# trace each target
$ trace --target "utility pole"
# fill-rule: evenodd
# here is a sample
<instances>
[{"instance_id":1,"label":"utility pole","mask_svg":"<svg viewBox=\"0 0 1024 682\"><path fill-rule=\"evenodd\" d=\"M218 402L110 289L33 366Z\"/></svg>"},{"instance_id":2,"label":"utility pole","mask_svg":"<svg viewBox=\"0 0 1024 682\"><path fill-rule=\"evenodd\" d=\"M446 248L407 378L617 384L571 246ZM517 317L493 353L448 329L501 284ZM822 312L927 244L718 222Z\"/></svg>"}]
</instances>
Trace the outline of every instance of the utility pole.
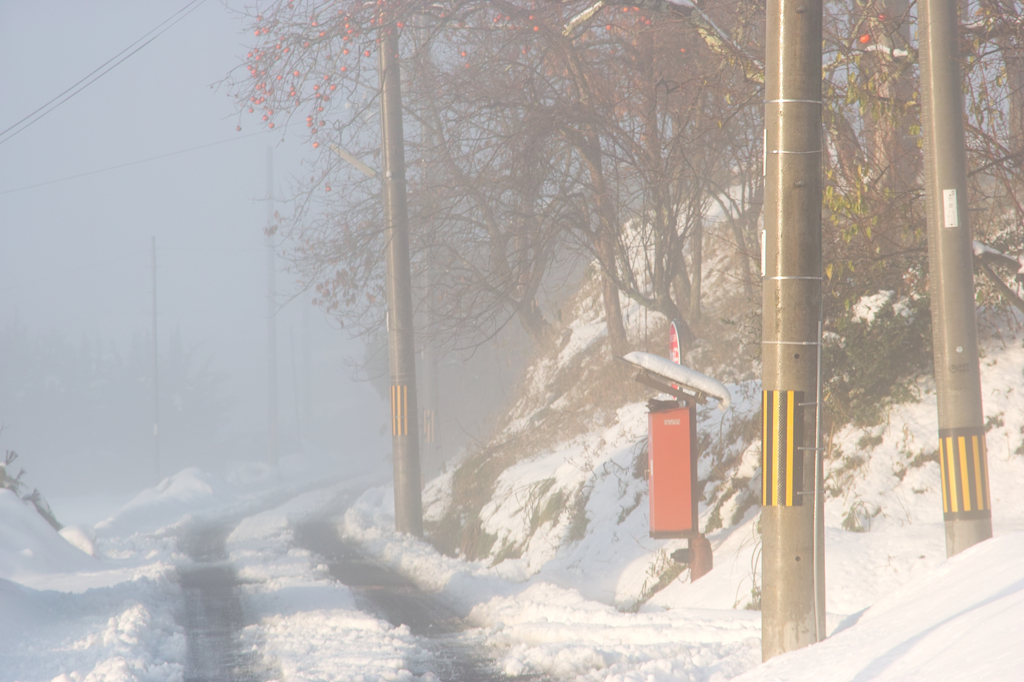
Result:
<instances>
[{"instance_id":1,"label":"utility pole","mask_svg":"<svg viewBox=\"0 0 1024 682\"><path fill-rule=\"evenodd\" d=\"M296 446L301 450L303 450L302 444L303 442L300 415L300 399L295 350L294 331L294 327L289 327L290 355L291 365L292 383L294 402L294 430L296 442Z\"/></svg>"},{"instance_id":2,"label":"utility pole","mask_svg":"<svg viewBox=\"0 0 1024 682\"><path fill-rule=\"evenodd\" d=\"M419 437L412 298L402 112L400 63L398 51L398 30L395 19L384 9L380 16L379 78L381 83L382 189L385 226L387 276L387 321L389 340L389 355L396 531L422 536L422 512Z\"/></svg>"},{"instance_id":3,"label":"utility pole","mask_svg":"<svg viewBox=\"0 0 1024 682\"><path fill-rule=\"evenodd\" d=\"M762 659L812 644L823 636L824 596L823 570L816 580L815 567L823 567L823 537L815 538L815 496L820 444L816 442L819 329L821 305L821 256L822 148L821 89L822 0L768 0L765 81L765 192L762 272L763 278L763 339L762 344L763 430L761 539L762 543Z\"/></svg>"},{"instance_id":4,"label":"utility pole","mask_svg":"<svg viewBox=\"0 0 1024 682\"><path fill-rule=\"evenodd\" d=\"M302 310L303 332L303 357L302 361L303 371L303 386L302 413L306 429L307 438L312 437L314 433L314 424L311 395L311 356L310 303L304 297Z\"/></svg>"},{"instance_id":5,"label":"utility pole","mask_svg":"<svg viewBox=\"0 0 1024 682\"><path fill-rule=\"evenodd\" d=\"M155 482L159 483L161 479L159 431L159 366L157 326L157 293L156 246L155 234L152 238L152 326L153 348L153 383L154 389L153 398L153 426L154 448L154 468Z\"/></svg>"},{"instance_id":6,"label":"utility pole","mask_svg":"<svg viewBox=\"0 0 1024 682\"><path fill-rule=\"evenodd\" d=\"M988 470L981 392L974 297L972 239L967 205L966 154L957 6L952 0L924 0L918 5L922 103L922 123L926 170L926 198L934 365L938 410L938 430L947 556L954 555L992 536Z\"/></svg>"},{"instance_id":7,"label":"utility pole","mask_svg":"<svg viewBox=\"0 0 1024 682\"><path fill-rule=\"evenodd\" d=\"M268 462L276 465L278 453L278 389L276 313L275 254L273 228L275 219L274 214L273 183L273 148L267 147L267 217L266 240L267 268L267 360L268 395L267 414L268 442Z\"/></svg>"}]
</instances>

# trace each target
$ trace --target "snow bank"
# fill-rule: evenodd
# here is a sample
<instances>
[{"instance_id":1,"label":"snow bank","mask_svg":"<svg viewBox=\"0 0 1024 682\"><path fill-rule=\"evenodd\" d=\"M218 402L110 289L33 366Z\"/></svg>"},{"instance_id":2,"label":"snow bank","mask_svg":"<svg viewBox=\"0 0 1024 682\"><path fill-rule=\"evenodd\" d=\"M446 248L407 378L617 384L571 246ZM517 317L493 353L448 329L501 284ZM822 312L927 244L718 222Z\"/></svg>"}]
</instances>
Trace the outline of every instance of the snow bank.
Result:
<instances>
[{"instance_id":1,"label":"snow bank","mask_svg":"<svg viewBox=\"0 0 1024 682\"><path fill-rule=\"evenodd\" d=\"M872 606L851 626L818 645L780 656L738 678L736 682L796 682L802 680L818 682L869 680L875 682L960 680L1019 681L1024 667L1024 650L1021 646L1021 615L1024 611L1024 533L1017 532L984 542L949 560L922 577Z\"/></svg>"},{"instance_id":2,"label":"snow bank","mask_svg":"<svg viewBox=\"0 0 1024 682\"><path fill-rule=\"evenodd\" d=\"M176 565L188 561L178 551L175 540L184 527L198 517L211 523L255 515L236 535L236 550L246 545L263 551L261 558L238 552L241 567L263 565L262 575L278 574L279 580L268 589L276 597L261 604L274 614L267 622L271 637L245 632L258 648L269 642L301 660L301 648L322 638L348 641L349 672L371 670L360 665L367 651L377 651L379 679L401 679L402 639L388 648L390 627L354 610L345 588L331 584L323 572L317 574L307 555L289 550L288 521L299 512L331 513L336 494L310 495L263 518L258 512L296 497L302 489L327 485L330 479L300 458L284 458L278 468L257 464L239 466L222 476L195 469L187 469L140 493L98 527L97 535L89 525L68 525L60 535L31 508L7 490L0 490L0 669L0 682L181 682L185 672L185 633L177 621L184 600L175 576ZM289 666L289 656L270 649L268 654L296 679L323 679L341 657L309 662L310 676L303 678L301 667ZM349 476L353 485L367 482L356 473ZM109 508L109 500L88 507ZM311 574L320 582L310 586Z\"/></svg>"},{"instance_id":3,"label":"snow bank","mask_svg":"<svg viewBox=\"0 0 1024 682\"><path fill-rule=\"evenodd\" d=\"M0 535L0 578L17 580L28 575L88 570L95 567L93 559L81 550L70 543L49 525L32 506L26 504L13 492L7 489L0 489Z\"/></svg>"},{"instance_id":4,"label":"snow bank","mask_svg":"<svg viewBox=\"0 0 1024 682\"><path fill-rule=\"evenodd\" d=\"M80 593L64 593L32 590L6 580L0 580L0 682L18 682L180 682L184 676L185 640L183 629L175 622L175 604L180 594L178 586L165 579L142 578L107 588L96 588Z\"/></svg>"},{"instance_id":5,"label":"snow bank","mask_svg":"<svg viewBox=\"0 0 1024 682\"><path fill-rule=\"evenodd\" d=\"M442 556L426 542L395 533L390 489L380 488L366 492L345 514L339 528L344 536L361 544L365 550L424 589L435 593L457 612L482 629L485 643L493 648L505 675L547 675L586 680L641 680L650 681L728 679L756 664L760 658L759 612L691 609L658 610L644 613L627 613L585 597L580 591L548 581L546 573L527 579L515 562L504 562L492 567ZM590 576L603 571L603 561L579 569Z\"/></svg>"}]
</instances>

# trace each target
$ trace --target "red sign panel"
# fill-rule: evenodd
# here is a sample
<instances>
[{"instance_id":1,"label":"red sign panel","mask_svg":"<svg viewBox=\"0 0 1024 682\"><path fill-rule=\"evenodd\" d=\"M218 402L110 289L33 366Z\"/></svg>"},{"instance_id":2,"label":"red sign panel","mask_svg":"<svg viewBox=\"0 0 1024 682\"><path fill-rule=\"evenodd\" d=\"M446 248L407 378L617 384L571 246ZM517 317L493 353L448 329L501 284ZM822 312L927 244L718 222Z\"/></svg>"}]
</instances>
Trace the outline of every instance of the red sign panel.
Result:
<instances>
[{"instance_id":1,"label":"red sign panel","mask_svg":"<svg viewBox=\"0 0 1024 682\"><path fill-rule=\"evenodd\" d=\"M694 493L697 481L696 417L694 408L681 407L649 413L649 428L648 445L649 467L650 535L656 538L671 538L694 537L698 535L697 500Z\"/></svg>"},{"instance_id":2,"label":"red sign panel","mask_svg":"<svg viewBox=\"0 0 1024 682\"><path fill-rule=\"evenodd\" d=\"M677 325L674 320L670 325L669 333L670 335L670 340L669 359L676 364L681 364L681 357L678 333Z\"/></svg>"}]
</instances>

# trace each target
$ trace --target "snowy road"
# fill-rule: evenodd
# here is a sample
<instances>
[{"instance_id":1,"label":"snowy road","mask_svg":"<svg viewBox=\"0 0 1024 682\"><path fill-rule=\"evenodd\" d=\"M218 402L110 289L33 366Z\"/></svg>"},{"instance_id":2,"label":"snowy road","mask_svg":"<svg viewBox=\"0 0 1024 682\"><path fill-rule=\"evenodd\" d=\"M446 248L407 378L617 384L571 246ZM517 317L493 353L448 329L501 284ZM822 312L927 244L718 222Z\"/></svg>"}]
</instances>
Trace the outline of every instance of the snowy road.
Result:
<instances>
[{"instance_id":1,"label":"snowy road","mask_svg":"<svg viewBox=\"0 0 1024 682\"><path fill-rule=\"evenodd\" d=\"M190 527L179 541L178 546L194 564L180 566L177 572L184 603L184 623L186 642L186 657L184 682L261 682L268 677L261 668L258 656L252 650L242 651L240 635L245 625L243 607L234 570L226 561L225 541L234 524Z\"/></svg>"},{"instance_id":2,"label":"snowy road","mask_svg":"<svg viewBox=\"0 0 1024 682\"><path fill-rule=\"evenodd\" d=\"M444 681L537 680L550 679L542 676L510 677L499 672L496 662L489 657L480 634L474 634L471 628L434 596L422 592L408 580L368 558L353 545L340 540L334 523L322 522L308 522L296 528L295 537L297 545L325 559L332 577L351 588L361 609L386 620L396 627L407 626L412 634L424 640L420 644L433 654L428 663L408 666L414 674L421 675L429 673Z\"/></svg>"},{"instance_id":3,"label":"snowy road","mask_svg":"<svg viewBox=\"0 0 1024 682\"><path fill-rule=\"evenodd\" d=\"M953 680L970 679L1017 680L1024 663L1019 642L1020 614L1024 608L1024 533L1009 532L934 567L925 567L929 543L941 543L941 525L916 524L902 529L843 535L833 528L833 566L850 567L849 587L837 578L832 592L834 603L853 603L888 575L867 561L881 552L905 580L826 642L760 665L759 614L752 611L687 605L693 598L628 613L582 594L588 576L607 577L607 565L591 561L593 573L543 572L530 577L510 562L497 566L445 556L427 542L394 532L391 488L369 481L290 480L279 471L250 467L223 477L196 469L183 471L142 494L95 527L95 545L82 530L74 547L12 493L0 496L0 682L343 682L438 682L442 680L580 680L588 682L723 682L747 673L745 680ZM673 585L683 597L697 589L733 592L744 561L724 538L718 548L715 571L694 585Z\"/></svg>"}]
</instances>

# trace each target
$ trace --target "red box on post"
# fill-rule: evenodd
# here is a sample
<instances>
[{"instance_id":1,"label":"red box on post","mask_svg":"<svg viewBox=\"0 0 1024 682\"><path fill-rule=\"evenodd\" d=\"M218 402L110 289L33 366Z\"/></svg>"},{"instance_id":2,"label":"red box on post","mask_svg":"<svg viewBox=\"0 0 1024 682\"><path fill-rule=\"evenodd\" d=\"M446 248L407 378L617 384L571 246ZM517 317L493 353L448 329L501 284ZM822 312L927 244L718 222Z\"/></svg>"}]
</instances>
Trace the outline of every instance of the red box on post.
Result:
<instances>
[{"instance_id":1,"label":"red box on post","mask_svg":"<svg viewBox=\"0 0 1024 682\"><path fill-rule=\"evenodd\" d=\"M665 409L652 408L649 414L649 426L648 445L649 467L650 533L652 538L694 538L698 536L698 515L695 491L697 479L696 424L695 409L691 407L678 407L675 402L672 407Z\"/></svg>"}]
</instances>

